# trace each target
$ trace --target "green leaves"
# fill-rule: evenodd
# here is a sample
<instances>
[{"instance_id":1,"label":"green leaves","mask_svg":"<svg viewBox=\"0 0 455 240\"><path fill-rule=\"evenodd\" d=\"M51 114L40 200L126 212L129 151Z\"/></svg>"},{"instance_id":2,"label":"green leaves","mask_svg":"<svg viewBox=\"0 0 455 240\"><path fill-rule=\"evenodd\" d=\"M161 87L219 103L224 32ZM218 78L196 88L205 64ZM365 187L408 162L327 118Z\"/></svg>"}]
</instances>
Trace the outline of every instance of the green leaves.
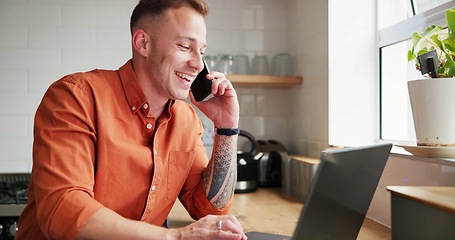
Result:
<instances>
[{"instance_id":1,"label":"green leaves","mask_svg":"<svg viewBox=\"0 0 455 240\"><path fill-rule=\"evenodd\" d=\"M449 54L446 54L446 61L443 67L442 67L444 70L443 77L453 77L455 74L455 63L453 58L454 57Z\"/></svg>"},{"instance_id":2,"label":"green leaves","mask_svg":"<svg viewBox=\"0 0 455 240\"><path fill-rule=\"evenodd\" d=\"M422 38L422 37L419 33L415 32L414 32L412 36L412 38L413 46L417 46L419 42ZM435 25L428 27L426 31L424 32L426 32L430 29L436 26L433 26ZM424 34L425 36L425 33Z\"/></svg>"},{"instance_id":3,"label":"green leaves","mask_svg":"<svg viewBox=\"0 0 455 240\"><path fill-rule=\"evenodd\" d=\"M443 42L443 43L448 50L454 52L455 52L455 32L451 32L448 37L449 38L446 38Z\"/></svg>"},{"instance_id":4,"label":"green leaves","mask_svg":"<svg viewBox=\"0 0 455 240\"><path fill-rule=\"evenodd\" d=\"M448 25L449 30L453 33L454 31L455 33L455 8L451 9L449 9L446 13L446 21Z\"/></svg>"},{"instance_id":5,"label":"green leaves","mask_svg":"<svg viewBox=\"0 0 455 240\"><path fill-rule=\"evenodd\" d=\"M413 50L409 50L408 53L408 62L409 62L415 59L415 55L413 51L414 51L414 48L411 49Z\"/></svg>"},{"instance_id":6,"label":"green leaves","mask_svg":"<svg viewBox=\"0 0 455 240\"><path fill-rule=\"evenodd\" d=\"M418 56L433 50L436 50L438 55L439 65L437 71L440 77L455 77L455 61L454 63L455 55L455 8L447 10L446 15L446 19L448 27L448 30L443 28L444 27L434 25L430 26L421 34L416 32L412 35L411 39L413 44L411 50L408 51L408 61L415 61L417 69L420 69L420 65L418 61Z\"/></svg>"}]
</instances>

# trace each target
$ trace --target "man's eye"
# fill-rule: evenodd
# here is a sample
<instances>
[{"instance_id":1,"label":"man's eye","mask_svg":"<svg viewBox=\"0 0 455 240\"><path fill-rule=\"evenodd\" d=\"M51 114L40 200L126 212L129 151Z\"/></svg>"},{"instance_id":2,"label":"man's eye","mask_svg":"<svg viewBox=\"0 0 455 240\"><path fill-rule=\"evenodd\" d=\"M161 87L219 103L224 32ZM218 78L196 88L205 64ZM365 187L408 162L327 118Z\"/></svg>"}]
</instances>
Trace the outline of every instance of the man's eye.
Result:
<instances>
[{"instance_id":1,"label":"man's eye","mask_svg":"<svg viewBox=\"0 0 455 240\"><path fill-rule=\"evenodd\" d=\"M187 45L179 45L180 47L184 49L188 50L191 48Z\"/></svg>"}]
</instances>

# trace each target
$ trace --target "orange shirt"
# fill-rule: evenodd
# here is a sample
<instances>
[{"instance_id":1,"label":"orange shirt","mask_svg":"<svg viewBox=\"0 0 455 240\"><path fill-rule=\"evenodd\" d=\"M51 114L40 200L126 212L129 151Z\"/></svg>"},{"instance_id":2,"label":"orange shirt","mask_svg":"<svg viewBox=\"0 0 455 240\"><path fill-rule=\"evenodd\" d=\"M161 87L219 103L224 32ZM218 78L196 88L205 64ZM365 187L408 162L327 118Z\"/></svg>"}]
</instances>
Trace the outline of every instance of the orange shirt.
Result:
<instances>
[{"instance_id":1,"label":"orange shirt","mask_svg":"<svg viewBox=\"0 0 455 240\"><path fill-rule=\"evenodd\" d=\"M161 226L168 215L177 197L178 197L193 218L197 219L208 214L226 214L230 206L220 210L213 208L205 196L202 181L202 173L209 162L201 139L203 127L193 108L189 104L182 101L171 101L155 125L155 118L147 115L149 104L138 84L130 60L117 71L97 70L67 76L52 84L44 96L35 116L32 177L29 189L29 203L20 218L18 235L16 239L73 239L84 224L93 213L103 206L113 210L125 218L139 220Z\"/></svg>"}]
</instances>

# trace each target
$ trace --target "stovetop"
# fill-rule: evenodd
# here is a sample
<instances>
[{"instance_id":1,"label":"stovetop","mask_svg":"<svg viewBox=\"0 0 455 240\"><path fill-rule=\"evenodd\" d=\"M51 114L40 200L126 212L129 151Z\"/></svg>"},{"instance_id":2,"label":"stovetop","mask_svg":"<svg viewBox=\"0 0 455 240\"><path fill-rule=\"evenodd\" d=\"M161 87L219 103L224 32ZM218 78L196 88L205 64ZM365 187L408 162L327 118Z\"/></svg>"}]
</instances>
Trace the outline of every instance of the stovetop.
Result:
<instances>
[{"instance_id":1,"label":"stovetop","mask_svg":"<svg viewBox=\"0 0 455 240\"><path fill-rule=\"evenodd\" d=\"M28 191L28 187L30 180L30 173L21 173L19 174L0 174L0 216L19 216L23 209L27 203Z\"/></svg>"}]
</instances>

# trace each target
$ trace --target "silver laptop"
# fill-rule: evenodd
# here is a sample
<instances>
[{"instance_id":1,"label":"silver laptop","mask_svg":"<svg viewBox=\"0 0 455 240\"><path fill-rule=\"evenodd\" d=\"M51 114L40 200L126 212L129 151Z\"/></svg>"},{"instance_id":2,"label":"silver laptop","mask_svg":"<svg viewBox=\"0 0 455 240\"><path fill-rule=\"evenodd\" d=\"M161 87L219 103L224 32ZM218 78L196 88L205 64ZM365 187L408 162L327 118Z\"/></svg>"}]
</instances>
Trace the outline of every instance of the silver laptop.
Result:
<instances>
[{"instance_id":1,"label":"silver laptop","mask_svg":"<svg viewBox=\"0 0 455 240\"><path fill-rule=\"evenodd\" d=\"M361 147L337 149L322 152L320 164L310 187L309 192L300 216L299 220L292 237L258 232L250 232L246 234L249 240L285 240L289 239L298 240L309 240L307 239L328 240L355 240L357 237L374 194L392 148L392 144L387 143Z\"/></svg>"}]
</instances>

